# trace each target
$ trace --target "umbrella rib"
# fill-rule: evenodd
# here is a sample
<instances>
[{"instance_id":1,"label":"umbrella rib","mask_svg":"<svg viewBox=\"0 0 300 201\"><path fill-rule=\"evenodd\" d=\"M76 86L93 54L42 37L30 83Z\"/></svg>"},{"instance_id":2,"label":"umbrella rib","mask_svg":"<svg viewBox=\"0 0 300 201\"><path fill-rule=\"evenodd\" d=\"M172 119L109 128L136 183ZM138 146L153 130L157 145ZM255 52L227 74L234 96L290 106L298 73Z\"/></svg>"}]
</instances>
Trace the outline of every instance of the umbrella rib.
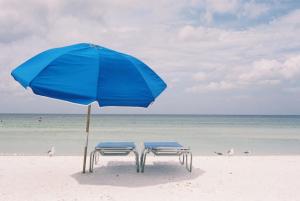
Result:
<instances>
[{"instance_id":1,"label":"umbrella rib","mask_svg":"<svg viewBox=\"0 0 300 201\"><path fill-rule=\"evenodd\" d=\"M152 96L153 100L152 103L155 99L155 97L147 82L144 78L144 77L140 71L138 67L129 55L125 55L121 53L119 53L122 57L127 58L130 63L135 66L136 71L139 73L142 78L142 79L144 82L146 86L150 92Z\"/></svg>"},{"instance_id":2,"label":"umbrella rib","mask_svg":"<svg viewBox=\"0 0 300 201\"><path fill-rule=\"evenodd\" d=\"M100 104L99 89L100 83L99 85L100 79L100 56L101 58L100 54L100 50L98 49L96 49L96 50L98 54L98 75L97 84L96 91L97 89L96 94L96 99L98 102L99 107L101 107Z\"/></svg>"}]
</instances>

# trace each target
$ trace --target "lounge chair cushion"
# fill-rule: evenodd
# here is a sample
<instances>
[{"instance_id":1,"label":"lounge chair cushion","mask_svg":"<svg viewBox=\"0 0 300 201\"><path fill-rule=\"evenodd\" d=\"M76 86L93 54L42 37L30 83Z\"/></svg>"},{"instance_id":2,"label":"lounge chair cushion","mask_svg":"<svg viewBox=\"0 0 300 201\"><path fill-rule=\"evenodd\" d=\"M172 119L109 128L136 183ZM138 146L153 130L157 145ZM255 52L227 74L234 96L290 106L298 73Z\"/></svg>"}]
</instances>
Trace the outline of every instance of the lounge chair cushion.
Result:
<instances>
[{"instance_id":1,"label":"lounge chair cushion","mask_svg":"<svg viewBox=\"0 0 300 201\"><path fill-rule=\"evenodd\" d=\"M99 148L97 149L106 148L134 148L136 147L134 143L135 142L100 142L102 143L98 143L95 148L95 149Z\"/></svg>"},{"instance_id":2,"label":"lounge chair cushion","mask_svg":"<svg viewBox=\"0 0 300 201\"><path fill-rule=\"evenodd\" d=\"M176 142L144 142L144 147L148 149L153 149L161 147L177 148L182 148L183 146Z\"/></svg>"}]
</instances>

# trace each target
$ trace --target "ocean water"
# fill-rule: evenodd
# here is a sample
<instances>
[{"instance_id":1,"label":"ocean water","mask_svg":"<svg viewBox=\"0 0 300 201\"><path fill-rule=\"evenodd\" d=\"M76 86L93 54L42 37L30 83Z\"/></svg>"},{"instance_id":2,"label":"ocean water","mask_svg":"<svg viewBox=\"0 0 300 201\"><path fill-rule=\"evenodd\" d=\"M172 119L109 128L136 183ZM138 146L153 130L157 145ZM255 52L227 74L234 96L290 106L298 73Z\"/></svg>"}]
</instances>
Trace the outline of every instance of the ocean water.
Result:
<instances>
[{"instance_id":1,"label":"ocean water","mask_svg":"<svg viewBox=\"0 0 300 201\"><path fill-rule=\"evenodd\" d=\"M190 146L195 155L215 155L214 151L224 153L231 148L234 148L236 155L244 155L244 151L250 151L251 155L300 155L300 116L281 116L215 115L92 115L91 119L90 130L89 151L100 141L135 141L140 150L144 141L166 141L175 140L186 146ZM85 131L86 115L48 114L0 114L0 155L22 154L29 155L44 155L51 146L54 146L57 155L82 155L85 142Z\"/></svg>"}]
</instances>

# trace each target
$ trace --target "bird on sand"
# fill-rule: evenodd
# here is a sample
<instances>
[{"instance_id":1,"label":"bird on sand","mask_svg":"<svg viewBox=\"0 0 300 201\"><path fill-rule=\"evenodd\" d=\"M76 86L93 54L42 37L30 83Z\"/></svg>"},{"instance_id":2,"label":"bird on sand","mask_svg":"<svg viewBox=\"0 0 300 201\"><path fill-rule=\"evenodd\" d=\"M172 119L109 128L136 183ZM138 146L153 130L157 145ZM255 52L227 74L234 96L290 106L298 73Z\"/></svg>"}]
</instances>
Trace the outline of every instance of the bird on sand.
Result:
<instances>
[{"instance_id":1,"label":"bird on sand","mask_svg":"<svg viewBox=\"0 0 300 201\"><path fill-rule=\"evenodd\" d=\"M223 153L219 152L213 152L218 155L223 155Z\"/></svg>"},{"instance_id":2,"label":"bird on sand","mask_svg":"<svg viewBox=\"0 0 300 201\"><path fill-rule=\"evenodd\" d=\"M47 152L50 157L54 155L55 153L55 149L53 145L50 150L47 151L49 152Z\"/></svg>"},{"instance_id":3,"label":"bird on sand","mask_svg":"<svg viewBox=\"0 0 300 201\"><path fill-rule=\"evenodd\" d=\"M234 149L232 147L231 149L227 151L227 154L230 156L234 155Z\"/></svg>"},{"instance_id":4,"label":"bird on sand","mask_svg":"<svg viewBox=\"0 0 300 201\"><path fill-rule=\"evenodd\" d=\"M248 151L244 151L244 154L249 155L250 153L250 151L246 150Z\"/></svg>"}]
</instances>

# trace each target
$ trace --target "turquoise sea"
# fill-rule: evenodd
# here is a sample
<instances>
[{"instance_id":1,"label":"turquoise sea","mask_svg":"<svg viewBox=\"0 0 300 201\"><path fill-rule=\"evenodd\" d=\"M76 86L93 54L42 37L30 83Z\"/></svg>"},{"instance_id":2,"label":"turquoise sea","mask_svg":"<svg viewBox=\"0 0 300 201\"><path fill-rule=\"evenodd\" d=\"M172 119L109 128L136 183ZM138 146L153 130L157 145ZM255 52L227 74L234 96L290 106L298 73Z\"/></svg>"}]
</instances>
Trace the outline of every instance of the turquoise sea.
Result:
<instances>
[{"instance_id":1,"label":"turquoise sea","mask_svg":"<svg viewBox=\"0 0 300 201\"><path fill-rule=\"evenodd\" d=\"M300 116L268 116L246 115L92 115L91 121L89 146L90 150L95 146L97 142L110 140L117 141L134 141L141 149L142 141L162 141L175 140L183 144L192 148L194 154L199 155L215 155L214 152L224 152L233 147L236 155L244 155L244 151L250 151L252 155L300 155ZM57 155L82 155L85 142L85 127L86 115L54 114L0 114L0 155L9 154L44 155L51 146L54 146Z\"/></svg>"}]
</instances>

